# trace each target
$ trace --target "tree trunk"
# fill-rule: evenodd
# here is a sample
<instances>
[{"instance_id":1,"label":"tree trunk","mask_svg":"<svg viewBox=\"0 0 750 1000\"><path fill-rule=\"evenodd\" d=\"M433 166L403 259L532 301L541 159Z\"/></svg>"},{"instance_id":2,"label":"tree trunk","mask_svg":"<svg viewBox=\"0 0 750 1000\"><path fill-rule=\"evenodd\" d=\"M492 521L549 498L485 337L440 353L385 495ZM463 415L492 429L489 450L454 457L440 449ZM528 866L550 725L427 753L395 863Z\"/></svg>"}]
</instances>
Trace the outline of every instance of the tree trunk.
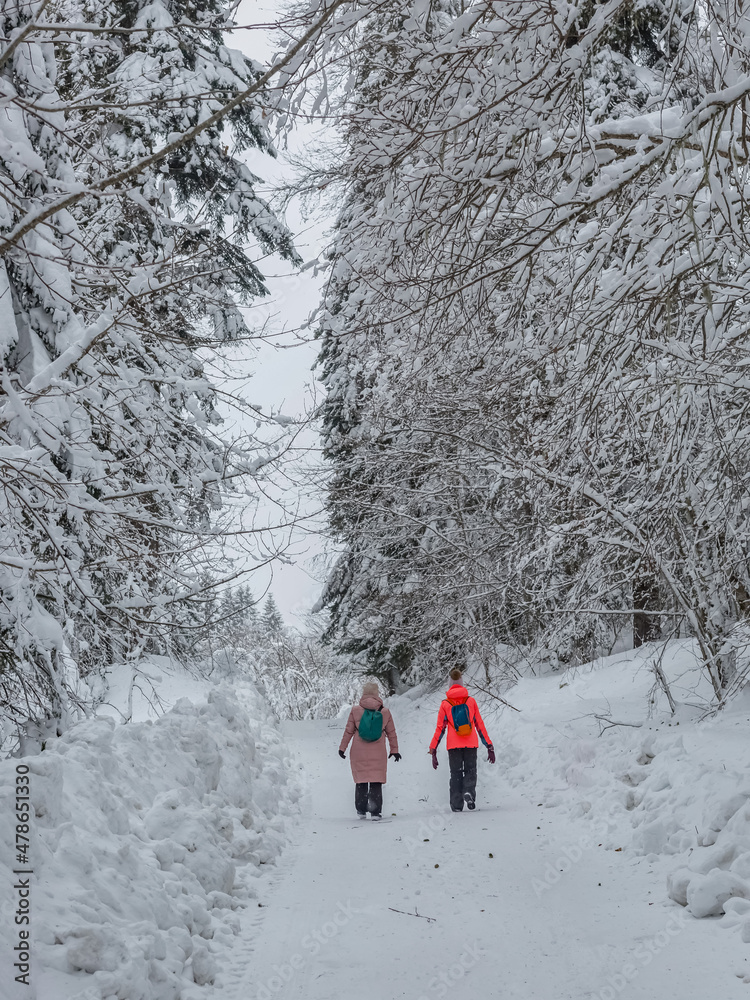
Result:
<instances>
[{"instance_id":1,"label":"tree trunk","mask_svg":"<svg viewBox=\"0 0 750 1000\"><path fill-rule=\"evenodd\" d=\"M641 647L645 642L659 640L661 631L658 614L650 613L658 611L660 598L657 580L653 576L648 575L638 577L633 583L633 603L635 610L633 617L633 648Z\"/></svg>"}]
</instances>

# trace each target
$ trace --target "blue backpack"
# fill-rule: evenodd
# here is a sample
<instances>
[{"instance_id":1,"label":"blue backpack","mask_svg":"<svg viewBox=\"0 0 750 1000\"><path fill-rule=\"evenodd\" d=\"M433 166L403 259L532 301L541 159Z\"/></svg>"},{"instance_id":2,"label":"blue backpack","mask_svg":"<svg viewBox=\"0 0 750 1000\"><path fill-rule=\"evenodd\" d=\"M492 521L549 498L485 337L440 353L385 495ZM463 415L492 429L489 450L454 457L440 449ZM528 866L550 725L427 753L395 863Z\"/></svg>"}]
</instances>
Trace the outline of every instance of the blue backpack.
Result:
<instances>
[{"instance_id":1,"label":"blue backpack","mask_svg":"<svg viewBox=\"0 0 750 1000\"><path fill-rule=\"evenodd\" d=\"M451 707L451 713L453 726L457 734L462 737L470 736L472 729L472 723L468 707L466 703L460 703Z\"/></svg>"}]
</instances>

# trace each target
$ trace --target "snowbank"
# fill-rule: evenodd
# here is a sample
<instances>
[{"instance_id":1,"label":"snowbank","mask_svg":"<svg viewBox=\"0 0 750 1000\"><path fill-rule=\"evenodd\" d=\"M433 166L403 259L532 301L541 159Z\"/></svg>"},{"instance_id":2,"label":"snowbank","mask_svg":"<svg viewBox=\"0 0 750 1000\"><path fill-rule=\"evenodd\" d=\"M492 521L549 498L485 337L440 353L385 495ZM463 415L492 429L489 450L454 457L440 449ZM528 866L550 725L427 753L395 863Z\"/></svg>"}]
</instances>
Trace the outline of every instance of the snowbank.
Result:
<instances>
[{"instance_id":1,"label":"snowbank","mask_svg":"<svg viewBox=\"0 0 750 1000\"><path fill-rule=\"evenodd\" d=\"M656 647L618 654L569 674L522 680L506 697L521 713L504 710L491 725L503 771L512 783L549 808L562 811L589 828L591 843L655 865L663 864L668 896L697 918L725 914L725 924L740 924L743 940L750 942L750 717L750 698L743 694L715 718L704 719L707 695L690 642L680 641L669 646L661 662L679 706L674 716L654 686L653 659Z\"/></svg>"},{"instance_id":2,"label":"snowbank","mask_svg":"<svg viewBox=\"0 0 750 1000\"><path fill-rule=\"evenodd\" d=\"M181 700L165 715L153 721L117 726L113 719L99 718L80 724L35 756L0 762L0 800L12 803L17 765L28 766L32 827L30 912L32 932L32 960L38 1000L111 1000L186 1000L200 995L202 985L213 982L219 957L240 926L235 910L253 897L252 876L278 854L300 795L275 719L258 693L245 683L242 694L247 713L228 689L212 690L203 705ZM0 814L0 909L3 939L16 943L20 928L15 923L19 892L12 876L16 817L9 807ZM3 983L13 983L16 974L6 948L0 968ZM20 986L19 996L29 996L28 988Z\"/></svg>"}]
</instances>

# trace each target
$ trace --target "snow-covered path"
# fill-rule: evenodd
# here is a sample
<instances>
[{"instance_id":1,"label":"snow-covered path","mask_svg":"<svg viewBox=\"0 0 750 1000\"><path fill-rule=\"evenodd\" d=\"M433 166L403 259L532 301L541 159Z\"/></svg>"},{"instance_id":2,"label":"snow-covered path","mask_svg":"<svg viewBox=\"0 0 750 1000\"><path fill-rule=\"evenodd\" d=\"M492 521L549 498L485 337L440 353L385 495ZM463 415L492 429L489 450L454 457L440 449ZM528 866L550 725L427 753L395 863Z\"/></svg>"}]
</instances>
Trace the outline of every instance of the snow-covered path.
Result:
<instances>
[{"instance_id":1,"label":"snow-covered path","mask_svg":"<svg viewBox=\"0 0 750 1000\"><path fill-rule=\"evenodd\" d=\"M310 781L307 813L293 843L259 887L260 906L245 916L243 932L216 988L221 1000L343 1000L354 995L361 1000L428 1000L471 990L471 996L553 1000L572 998L688 1000L705 996L748 997L748 988L736 976L750 967L737 961L737 941L710 921L695 921L665 897L664 868L586 843L586 832L507 784L499 765L492 770L480 752L477 812L450 813L447 800L448 771L445 750L434 773L426 749L433 720L414 708L401 717L393 710L404 760L390 763L383 810L390 822L380 824L355 819L350 766L336 755L343 722L329 721L287 724L286 733Z\"/></svg>"}]
</instances>

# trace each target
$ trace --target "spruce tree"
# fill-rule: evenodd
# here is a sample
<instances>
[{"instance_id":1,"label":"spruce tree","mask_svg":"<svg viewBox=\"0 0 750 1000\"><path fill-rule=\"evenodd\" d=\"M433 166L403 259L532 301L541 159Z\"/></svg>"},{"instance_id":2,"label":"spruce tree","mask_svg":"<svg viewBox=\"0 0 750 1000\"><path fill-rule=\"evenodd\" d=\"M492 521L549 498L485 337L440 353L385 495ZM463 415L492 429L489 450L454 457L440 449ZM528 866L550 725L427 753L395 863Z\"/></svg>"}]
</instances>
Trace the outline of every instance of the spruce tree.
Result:
<instances>
[{"instance_id":1,"label":"spruce tree","mask_svg":"<svg viewBox=\"0 0 750 1000\"><path fill-rule=\"evenodd\" d=\"M0 268L0 355L6 389L0 407L6 457L1 466L5 557L0 574L0 629L5 667L1 680L6 711L25 713L29 704L53 718L63 713L67 682L61 658L70 654L82 674L139 651L166 652L180 618L178 604L194 598L200 604L206 545L214 560L222 537L216 519L225 492L252 472L266 447L248 438L239 446L224 434L206 358L251 335L240 307L266 292L255 258L273 252L297 262L289 233L256 191L258 181L243 163L242 152L254 147L272 154L263 95L244 103L189 144L131 176L127 171L174 136L196 125L259 78L263 67L224 44L231 8L220 0L154 3L71 1L54 10L62 28L50 35L33 31L0 70L7 108L0 126L0 168L5 183L0 206L0 236L8 244ZM6 39L29 24L33 7L3 3L0 12ZM34 222L67 195L71 205ZM64 27L65 21L97 28L83 33Z\"/></svg>"},{"instance_id":2,"label":"spruce tree","mask_svg":"<svg viewBox=\"0 0 750 1000\"><path fill-rule=\"evenodd\" d=\"M421 651L436 665L465 658L463 624L447 613L431 616L435 606L421 584L435 563L429 546L438 539L428 526L437 527L448 512L434 485L436 441L411 430L400 381L415 376L409 344L413 321L391 322L392 315L408 309L409 289L393 288L394 300L365 308L370 289L382 285L378 256L371 254L369 226L377 223L378 208L388 201L393 178L384 149L399 157L404 136L418 130L424 117L419 102L403 98L420 79L418 56L429 52L435 36L461 11L459 2L439 0L418 24L406 9L393 4L367 17L357 58L345 136L348 156L334 172L347 194L336 225L331 277L324 302L319 361L327 394L321 408L324 454L332 468L327 500L331 529L342 550L320 598L331 619L325 640L360 658L367 670L395 690ZM405 151L399 165L408 171L413 152Z\"/></svg>"},{"instance_id":3,"label":"spruce tree","mask_svg":"<svg viewBox=\"0 0 750 1000\"><path fill-rule=\"evenodd\" d=\"M223 595L219 615L219 630L223 638L224 644L235 649L250 648L253 644L258 626L258 613L252 593L248 586L243 585L236 588L228 588Z\"/></svg>"},{"instance_id":4,"label":"spruce tree","mask_svg":"<svg viewBox=\"0 0 750 1000\"><path fill-rule=\"evenodd\" d=\"M283 629L284 624L283 619L272 593L269 593L266 599L260 621L260 625L268 637L273 637L280 635Z\"/></svg>"}]
</instances>

